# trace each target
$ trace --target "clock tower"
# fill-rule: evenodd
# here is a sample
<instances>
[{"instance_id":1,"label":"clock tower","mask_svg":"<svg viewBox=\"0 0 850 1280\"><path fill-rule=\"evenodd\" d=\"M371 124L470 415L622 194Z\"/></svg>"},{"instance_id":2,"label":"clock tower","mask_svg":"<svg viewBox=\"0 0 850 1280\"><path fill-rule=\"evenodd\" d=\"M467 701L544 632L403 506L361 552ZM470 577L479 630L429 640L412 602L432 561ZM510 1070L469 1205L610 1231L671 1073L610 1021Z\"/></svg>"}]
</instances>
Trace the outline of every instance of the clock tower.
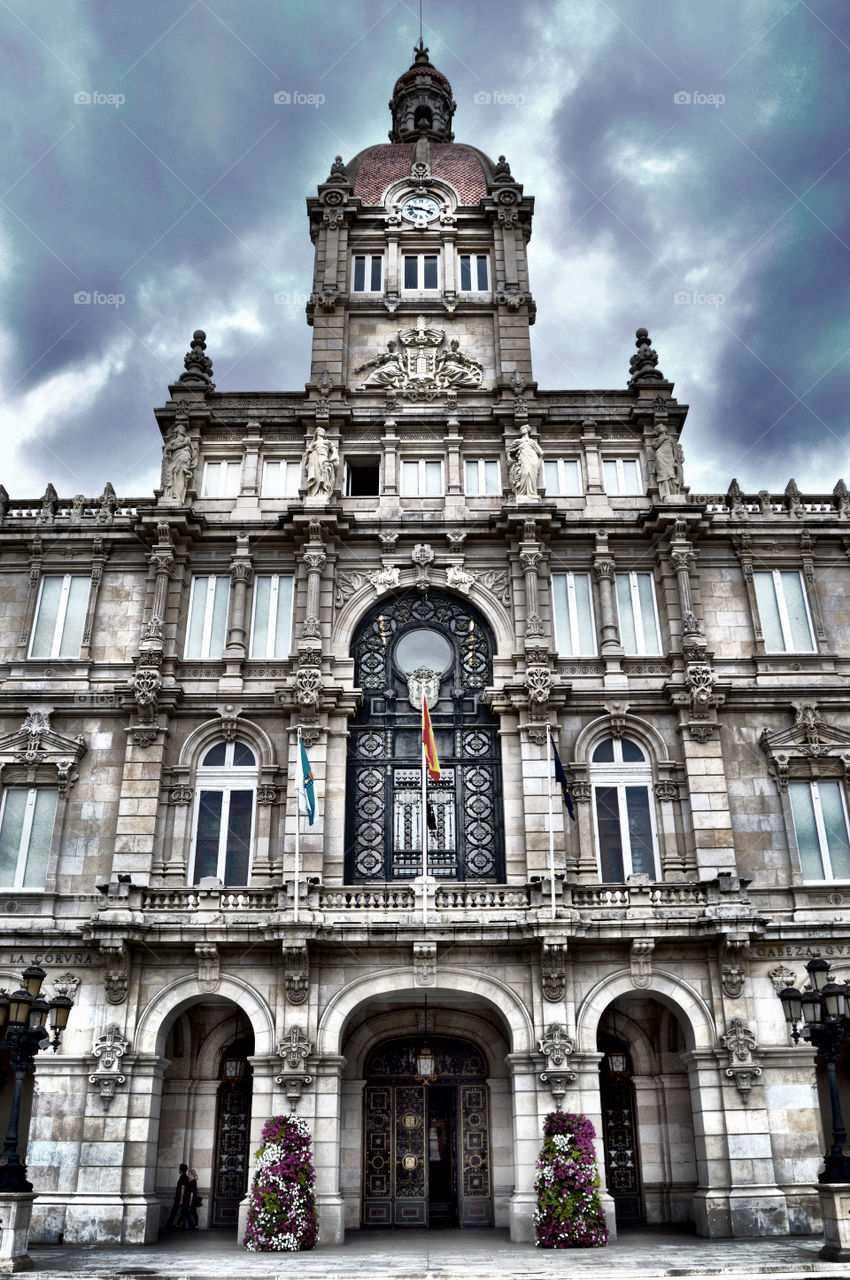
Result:
<instances>
[{"instance_id":1,"label":"clock tower","mask_svg":"<svg viewBox=\"0 0 850 1280\"><path fill-rule=\"evenodd\" d=\"M421 40L411 66L396 81L391 100L392 125L388 143L369 146L346 163L338 156L316 197L308 200L311 234L316 247L313 291L306 311L314 329L311 384L325 396L335 387L343 394L389 395L403 404L444 399L447 392L478 403L500 398L499 386L527 385L532 377L528 327L535 315L529 288L526 251L534 206L502 157L495 163L475 147L455 141L451 126L455 105L448 79L432 65Z\"/></svg>"}]
</instances>

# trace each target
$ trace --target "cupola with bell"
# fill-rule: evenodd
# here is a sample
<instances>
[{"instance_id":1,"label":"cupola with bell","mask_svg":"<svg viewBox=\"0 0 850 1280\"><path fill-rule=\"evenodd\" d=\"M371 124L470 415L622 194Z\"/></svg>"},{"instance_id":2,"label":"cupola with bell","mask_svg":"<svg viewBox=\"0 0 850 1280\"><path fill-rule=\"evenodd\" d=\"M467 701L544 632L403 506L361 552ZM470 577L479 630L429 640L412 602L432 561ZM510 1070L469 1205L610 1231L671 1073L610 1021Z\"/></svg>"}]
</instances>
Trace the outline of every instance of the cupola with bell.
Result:
<instances>
[{"instance_id":1,"label":"cupola with bell","mask_svg":"<svg viewBox=\"0 0 850 1280\"><path fill-rule=\"evenodd\" d=\"M451 142L455 139L451 127L456 105L449 80L430 63L427 49L421 39L414 50L414 63L397 79L389 105L392 115L392 129L388 137L394 143L414 141L423 136L437 142Z\"/></svg>"}]
</instances>

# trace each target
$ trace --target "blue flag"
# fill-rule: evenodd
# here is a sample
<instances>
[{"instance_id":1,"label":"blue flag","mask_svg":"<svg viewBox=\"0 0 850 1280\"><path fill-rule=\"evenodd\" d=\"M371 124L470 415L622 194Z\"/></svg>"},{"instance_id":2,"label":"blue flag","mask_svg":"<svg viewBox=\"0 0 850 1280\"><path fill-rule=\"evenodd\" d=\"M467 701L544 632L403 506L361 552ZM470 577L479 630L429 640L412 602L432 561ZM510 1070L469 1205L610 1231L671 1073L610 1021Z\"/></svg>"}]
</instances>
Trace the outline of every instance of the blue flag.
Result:
<instances>
[{"instance_id":1,"label":"blue flag","mask_svg":"<svg viewBox=\"0 0 850 1280\"><path fill-rule=\"evenodd\" d=\"M298 806L299 812L306 812L309 825L313 825L315 814L315 800L314 779L304 743L299 733L299 755L297 767L297 778Z\"/></svg>"},{"instance_id":2,"label":"blue flag","mask_svg":"<svg viewBox=\"0 0 850 1280\"><path fill-rule=\"evenodd\" d=\"M563 800L571 819L575 822L576 816L570 782L565 771L553 738L550 732L550 739L554 756L555 777L561 789Z\"/></svg>"}]
</instances>

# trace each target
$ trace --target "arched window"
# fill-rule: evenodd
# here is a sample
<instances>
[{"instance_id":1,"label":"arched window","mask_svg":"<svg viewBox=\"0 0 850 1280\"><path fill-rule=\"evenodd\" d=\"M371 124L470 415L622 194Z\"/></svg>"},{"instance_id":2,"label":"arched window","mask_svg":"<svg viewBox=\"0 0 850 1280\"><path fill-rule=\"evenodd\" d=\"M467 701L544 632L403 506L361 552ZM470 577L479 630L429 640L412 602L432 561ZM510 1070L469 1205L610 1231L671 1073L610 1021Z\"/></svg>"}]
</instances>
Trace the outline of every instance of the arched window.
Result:
<instances>
[{"instance_id":1,"label":"arched window","mask_svg":"<svg viewBox=\"0 0 850 1280\"><path fill-rule=\"evenodd\" d=\"M356 684L363 690L363 704L351 726L348 755L347 854L346 876L349 881L411 879L422 871L421 710L425 689L441 767L440 781L427 785L428 873L444 879L497 881L504 877L498 722L481 696L492 678L493 640L487 624L470 604L431 592L422 599L409 595L383 601L359 626L353 645Z\"/></svg>"},{"instance_id":2,"label":"arched window","mask_svg":"<svg viewBox=\"0 0 850 1280\"><path fill-rule=\"evenodd\" d=\"M249 883L257 778L257 762L253 749L242 741L226 742L220 741L208 748L202 757L197 770L196 809L190 876L190 883L198 884L203 877L218 877L225 885L244 886Z\"/></svg>"},{"instance_id":3,"label":"arched window","mask_svg":"<svg viewBox=\"0 0 850 1280\"><path fill-rule=\"evenodd\" d=\"M604 882L621 883L631 874L647 874L654 880L658 877L657 839L652 791L652 773L650 764L642 748L628 738L608 738L598 743L591 756L590 779L593 792L593 808L601 877Z\"/></svg>"}]
</instances>

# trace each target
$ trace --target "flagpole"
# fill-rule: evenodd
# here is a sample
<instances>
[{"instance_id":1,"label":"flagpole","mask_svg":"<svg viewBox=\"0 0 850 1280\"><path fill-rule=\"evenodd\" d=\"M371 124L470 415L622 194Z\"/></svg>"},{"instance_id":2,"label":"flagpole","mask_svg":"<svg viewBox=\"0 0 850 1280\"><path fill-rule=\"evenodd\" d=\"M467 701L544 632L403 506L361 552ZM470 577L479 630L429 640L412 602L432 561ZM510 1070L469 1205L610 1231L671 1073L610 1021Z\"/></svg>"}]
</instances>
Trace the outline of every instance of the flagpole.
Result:
<instances>
[{"instance_id":1,"label":"flagpole","mask_svg":"<svg viewBox=\"0 0 850 1280\"><path fill-rule=\"evenodd\" d=\"M427 910L428 904L427 878L428 874L427 858L428 852L428 845L427 832L428 828L427 817L427 787L426 754L424 739L421 745L422 755L421 810L422 854L423 927L427 928L428 920Z\"/></svg>"},{"instance_id":2,"label":"flagpole","mask_svg":"<svg viewBox=\"0 0 850 1280\"><path fill-rule=\"evenodd\" d=\"M303 782L301 731L299 726L297 733L297 752L296 779L301 778L301 785L296 786L295 842L293 922L297 923L299 919L299 900L300 856L299 838L300 832L301 797Z\"/></svg>"},{"instance_id":3,"label":"flagpole","mask_svg":"<svg viewBox=\"0 0 850 1280\"><path fill-rule=\"evenodd\" d=\"M549 840L549 855L551 890L551 910L552 920L556 919L555 865L552 796L552 782L553 764L551 726L547 723L546 727L547 741L548 806Z\"/></svg>"}]
</instances>

